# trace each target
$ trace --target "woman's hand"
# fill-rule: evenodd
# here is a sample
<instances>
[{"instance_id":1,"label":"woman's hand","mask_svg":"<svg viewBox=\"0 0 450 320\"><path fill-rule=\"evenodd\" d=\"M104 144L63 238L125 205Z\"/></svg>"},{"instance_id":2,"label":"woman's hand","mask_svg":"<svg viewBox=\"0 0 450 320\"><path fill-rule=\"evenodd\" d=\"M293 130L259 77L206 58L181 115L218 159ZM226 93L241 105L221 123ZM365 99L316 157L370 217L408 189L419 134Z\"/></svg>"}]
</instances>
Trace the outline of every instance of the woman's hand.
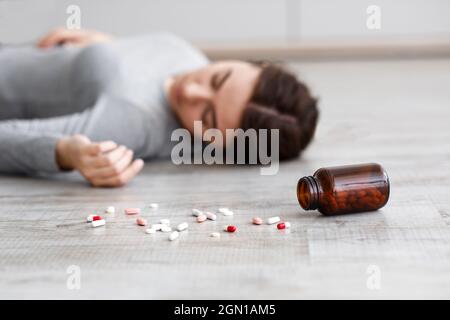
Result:
<instances>
[{"instance_id":1,"label":"woman's hand","mask_svg":"<svg viewBox=\"0 0 450 320\"><path fill-rule=\"evenodd\" d=\"M115 143L111 141L107 141L96 143L91 142L86 136L80 135L73 136L60 139L56 148L56 154L57 162L61 170L77 170L95 187L119 187L128 183L143 167L144 163L141 159L133 160L133 151L128 149L124 146L119 146Z\"/></svg>"},{"instance_id":2,"label":"woman's hand","mask_svg":"<svg viewBox=\"0 0 450 320\"><path fill-rule=\"evenodd\" d=\"M40 40L36 45L40 48L48 48L60 45L68 45L82 47L95 43L100 42L108 42L112 40L112 36L98 31L82 30L58 28L49 33Z\"/></svg>"}]
</instances>

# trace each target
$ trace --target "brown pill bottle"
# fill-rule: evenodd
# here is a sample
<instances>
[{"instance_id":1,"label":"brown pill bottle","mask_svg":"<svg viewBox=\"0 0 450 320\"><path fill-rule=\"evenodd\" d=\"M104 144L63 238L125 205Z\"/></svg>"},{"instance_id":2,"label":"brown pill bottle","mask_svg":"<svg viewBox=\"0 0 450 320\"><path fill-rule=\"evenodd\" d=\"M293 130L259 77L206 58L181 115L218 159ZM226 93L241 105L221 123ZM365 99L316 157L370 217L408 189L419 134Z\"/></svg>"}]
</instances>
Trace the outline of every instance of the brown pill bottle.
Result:
<instances>
[{"instance_id":1,"label":"brown pill bottle","mask_svg":"<svg viewBox=\"0 0 450 320\"><path fill-rule=\"evenodd\" d=\"M386 172L381 165L374 163L361 164L321 168L315 172L313 176L305 176L298 181L297 188L297 198L302 208L306 210L317 210L325 215L332 215L353 213L377 210L385 205L388 201L390 190L389 180Z\"/></svg>"}]
</instances>

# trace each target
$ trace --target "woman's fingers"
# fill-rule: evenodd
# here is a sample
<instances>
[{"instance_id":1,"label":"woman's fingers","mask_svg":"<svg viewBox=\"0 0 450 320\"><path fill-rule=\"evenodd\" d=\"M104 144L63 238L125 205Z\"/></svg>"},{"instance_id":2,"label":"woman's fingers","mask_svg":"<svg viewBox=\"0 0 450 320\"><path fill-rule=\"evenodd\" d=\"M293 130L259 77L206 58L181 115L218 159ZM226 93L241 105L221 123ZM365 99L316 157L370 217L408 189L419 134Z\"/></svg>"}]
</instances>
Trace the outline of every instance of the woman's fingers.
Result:
<instances>
[{"instance_id":1,"label":"woman's fingers","mask_svg":"<svg viewBox=\"0 0 450 320\"><path fill-rule=\"evenodd\" d=\"M97 179L91 181L92 185L96 187L117 187L125 185L141 171L144 165L143 160L137 159L130 164L127 168L118 175L111 177L107 178Z\"/></svg>"},{"instance_id":2,"label":"woman's fingers","mask_svg":"<svg viewBox=\"0 0 450 320\"><path fill-rule=\"evenodd\" d=\"M86 160L86 165L92 168L92 169L101 168L106 168L111 167L116 164L116 162L120 160L125 154L129 149L128 149L124 146L120 146L110 151L97 154L99 155L93 156L89 156Z\"/></svg>"},{"instance_id":3,"label":"woman's fingers","mask_svg":"<svg viewBox=\"0 0 450 320\"><path fill-rule=\"evenodd\" d=\"M76 39L76 38L80 37L80 32L76 30L70 30L62 28L59 28L51 32L39 41L37 45L40 48L47 48L55 46L63 42L65 42Z\"/></svg>"},{"instance_id":4,"label":"woman's fingers","mask_svg":"<svg viewBox=\"0 0 450 320\"><path fill-rule=\"evenodd\" d=\"M117 144L115 142L111 141L103 141L105 142L94 143L88 144L84 150L86 155L93 156L97 156L102 153L108 152L116 148L117 148Z\"/></svg>"},{"instance_id":5,"label":"woman's fingers","mask_svg":"<svg viewBox=\"0 0 450 320\"><path fill-rule=\"evenodd\" d=\"M133 161L133 151L123 146L118 146L114 141L106 141L95 143L90 142L87 138L81 142L81 147L77 152L79 160L76 168L93 186L100 187L116 187L125 185L143 168L144 162L140 159Z\"/></svg>"},{"instance_id":6,"label":"woman's fingers","mask_svg":"<svg viewBox=\"0 0 450 320\"><path fill-rule=\"evenodd\" d=\"M40 48L48 48L56 46L61 44L66 45L68 44L81 47L88 45L92 43L101 42L108 42L112 40L112 36L107 34L95 31L89 30L71 30L63 28L58 28L48 34L39 41L38 40L37 46Z\"/></svg>"},{"instance_id":7,"label":"woman's fingers","mask_svg":"<svg viewBox=\"0 0 450 320\"><path fill-rule=\"evenodd\" d=\"M125 148L120 158L116 159L111 165L105 167L99 168L95 168L95 177L102 178L106 178L115 176L119 175L129 166L133 159L133 151L129 150Z\"/></svg>"}]
</instances>

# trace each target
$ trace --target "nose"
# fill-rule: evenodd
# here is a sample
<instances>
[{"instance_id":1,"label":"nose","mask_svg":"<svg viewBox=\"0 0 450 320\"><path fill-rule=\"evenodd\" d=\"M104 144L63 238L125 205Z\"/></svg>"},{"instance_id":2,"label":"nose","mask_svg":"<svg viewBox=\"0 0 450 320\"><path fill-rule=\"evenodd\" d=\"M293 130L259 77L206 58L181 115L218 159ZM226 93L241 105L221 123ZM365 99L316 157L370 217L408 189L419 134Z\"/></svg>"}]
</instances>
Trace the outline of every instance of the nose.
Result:
<instances>
[{"instance_id":1,"label":"nose","mask_svg":"<svg viewBox=\"0 0 450 320\"><path fill-rule=\"evenodd\" d=\"M185 85L184 90L184 97L188 102L193 103L200 101L209 100L212 98L212 93L210 89L198 83L194 82L190 82Z\"/></svg>"}]
</instances>

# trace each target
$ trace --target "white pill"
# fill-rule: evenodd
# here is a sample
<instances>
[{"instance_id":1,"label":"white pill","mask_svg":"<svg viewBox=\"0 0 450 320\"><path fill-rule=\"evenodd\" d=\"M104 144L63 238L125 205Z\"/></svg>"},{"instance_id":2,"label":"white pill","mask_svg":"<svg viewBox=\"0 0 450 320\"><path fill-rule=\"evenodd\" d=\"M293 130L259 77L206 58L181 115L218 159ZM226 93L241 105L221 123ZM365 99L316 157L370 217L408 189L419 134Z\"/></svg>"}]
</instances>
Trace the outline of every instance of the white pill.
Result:
<instances>
[{"instance_id":1,"label":"white pill","mask_svg":"<svg viewBox=\"0 0 450 320\"><path fill-rule=\"evenodd\" d=\"M285 228L288 229L291 227L291 223L289 222L285 222Z\"/></svg>"},{"instance_id":2,"label":"white pill","mask_svg":"<svg viewBox=\"0 0 450 320\"><path fill-rule=\"evenodd\" d=\"M109 214L114 214L115 212L115 207L113 206L109 206L108 208L107 206L106 212Z\"/></svg>"},{"instance_id":3,"label":"white pill","mask_svg":"<svg viewBox=\"0 0 450 320\"><path fill-rule=\"evenodd\" d=\"M156 233L157 230L152 228L148 228L150 229L146 229L145 232L148 234L152 234Z\"/></svg>"},{"instance_id":4,"label":"white pill","mask_svg":"<svg viewBox=\"0 0 450 320\"><path fill-rule=\"evenodd\" d=\"M172 230L173 229L169 226L165 225L163 225L161 229L162 232L171 232Z\"/></svg>"},{"instance_id":5,"label":"white pill","mask_svg":"<svg viewBox=\"0 0 450 320\"><path fill-rule=\"evenodd\" d=\"M93 217L97 215L92 214L90 215L88 215L86 219L87 222L92 222L93 221Z\"/></svg>"},{"instance_id":6,"label":"white pill","mask_svg":"<svg viewBox=\"0 0 450 320\"><path fill-rule=\"evenodd\" d=\"M92 221L91 225L93 226L91 227L95 227L104 226L106 222L104 222L106 221L102 219L100 220Z\"/></svg>"},{"instance_id":7,"label":"white pill","mask_svg":"<svg viewBox=\"0 0 450 320\"><path fill-rule=\"evenodd\" d=\"M156 209L160 206L156 203L152 203L148 205L150 206L149 207L153 209Z\"/></svg>"},{"instance_id":8,"label":"white pill","mask_svg":"<svg viewBox=\"0 0 450 320\"><path fill-rule=\"evenodd\" d=\"M227 211L222 212L223 215L226 216L233 216L234 214L234 212L229 210Z\"/></svg>"},{"instance_id":9,"label":"white pill","mask_svg":"<svg viewBox=\"0 0 450 320\"><path fill-rule=\"evenodd\" d=\"M196 209L192 209L192 215L197 217L202 214L204 213L200 210Z\"/></svg>"},{"instance_id":10,"label":"white pill","mask_svg":"<svg viewBox=\"0 0 450 320\"><path fill-rule=\"evenodd\" d=\"M162 224L155 224L151 225L151 228L157 230L155 231L160 231L164 225Z\"/></svg>"},{"instance_id":11,"label":"white pill","mask_svg":"<svg viewBox=\"0 0 450 320\"><path fill-rule=\"evenodd\" d=\"M161 219L160 222L160 224L166 225L170 225L170 220L168 219Z\"/></svg>"},{"instance_id":12,"label":"white pill","mask_svg":"<svg viewBox=\"0 0 450 320\"><path fill-rule=\"evenodd\" d=\"M206 215L207 219L215 221L217 218L217 217L214 213L210 212L206 212Z\"/></svg>"},{"instance_id":13,"label":"white pill","mask_svg":"<svg viewBox=\"0 0 450 320\"><path fill-rule=\"evenodd\" d=\"M186 230L188 227L188 223L184 222L185 223L182 223L177 226L177 230L180 232Z\"/></svg>"},{"instance_id":14,"label":"white pill","mask_svg":"<svg viewBox=\"0 0 450 320\"><path fill-rule=\"evenodd\" d=\"M179 236L179 232L177 231L172 232L169 236L169 240L172 241L176 240Z\"/></svg>"},{"instance_id":15,"label":"white pill","mask_svg":"<svg viewBox=\"0 0 450 320\"><path fill-rule=\"evenodd\" d=\"M280 217L276 216L275 217L271 217L267 219L267 224L273 224L277 223L281 220Z\"/></svg>"},{"instance_id":16,"label":"white pill","mask_svg":"<svg viewBox=\"0 0 450 320\"><path fill-rule=\"evenodd\" d=\"M210 237L216 238L220 238L221 234L220 236L220 233L216 232L214 232L210 234Z\"/></svg>"},{"instance_id":17,"label":"white pill","mask_svg":"<svg viewBox=\"0 0 450 320\"><path fill-rule=\"evenodd\" d=\"M220 208L217 210L221 213L224 213L231 210L227 209L229 208Z\"/></svg>"}]
</instances>

